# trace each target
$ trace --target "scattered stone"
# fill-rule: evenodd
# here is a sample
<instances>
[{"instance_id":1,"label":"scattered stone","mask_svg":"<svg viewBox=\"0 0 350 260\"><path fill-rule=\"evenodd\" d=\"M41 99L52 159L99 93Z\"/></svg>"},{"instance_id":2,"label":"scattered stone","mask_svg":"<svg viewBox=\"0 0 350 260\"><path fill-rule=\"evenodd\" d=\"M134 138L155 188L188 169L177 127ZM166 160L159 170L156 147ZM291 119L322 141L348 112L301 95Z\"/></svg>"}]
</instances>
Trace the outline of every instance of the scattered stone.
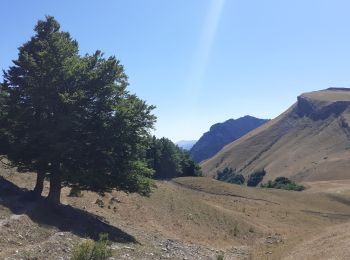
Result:
<instances>
[{"instance_id":1,"label":"scattered stone","mask_svg":"<svg viewBox=\"0 0 350 260\"><path fill-rule=\"evenodd\" d=\"M127 246L125 246L124 249L131 250L135 250L135 248Z\"/></svg>"},{"instance_id":2,"label":"scattered stone","mask_svg":"<svg viewBox=\"0 0 350 260\"><path fill-rule=\"evenodd\" d=\"M120 203L122 202L117 198L116 197L112 197L110 200L110 204L113 204L113 202Z\"/></svg>"},{"instance_id":3,"label":"scattered stone","mask_svg":"<svg viewBox=\"0 0 350 260\"><path fill-rule=\"evenodd\" d=\"M97 199L95 203L96 204L101 208L104 208L104 203L101 199Z\"/></svg>"},{"instance_id":4,"label":"scattered stone","mask_svg":"<svg viewBox=\"0 0 350 260\"><path fill-rule=\"evenodd\" d=\"M118 245L114 244L111 246L112 251L113 250L119 250L120 248Z\"/></svg>"}]
</instances>

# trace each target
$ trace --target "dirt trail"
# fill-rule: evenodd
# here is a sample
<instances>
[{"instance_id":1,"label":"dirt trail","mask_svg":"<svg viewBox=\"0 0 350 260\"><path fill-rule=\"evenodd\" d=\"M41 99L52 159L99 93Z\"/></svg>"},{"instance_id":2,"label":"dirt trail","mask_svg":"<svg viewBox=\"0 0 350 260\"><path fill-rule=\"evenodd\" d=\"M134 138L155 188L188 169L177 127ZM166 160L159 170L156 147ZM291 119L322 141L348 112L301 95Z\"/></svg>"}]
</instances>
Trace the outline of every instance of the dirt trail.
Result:
<instances>
[{"instance_id":1,"label":"dirt trail","mask_svg":"<svg viewBox=\"0 0 350 260\"><path fill-rule=\"evenodd\" d=\"M279 203L264 199L255 198L244 196L239 195L228 192L224 192L220 193L220 192L209 191L200 187L195 187L195 186L182 183L179 182L175 180L172 180L170 183L177 185L183 188L198 192L201 192L213 195L224 196L235 197L244 199L248 200L257 201L261 201L270 203L278 205L280 205L280 203Z\"/></svg>"}]
</instances>

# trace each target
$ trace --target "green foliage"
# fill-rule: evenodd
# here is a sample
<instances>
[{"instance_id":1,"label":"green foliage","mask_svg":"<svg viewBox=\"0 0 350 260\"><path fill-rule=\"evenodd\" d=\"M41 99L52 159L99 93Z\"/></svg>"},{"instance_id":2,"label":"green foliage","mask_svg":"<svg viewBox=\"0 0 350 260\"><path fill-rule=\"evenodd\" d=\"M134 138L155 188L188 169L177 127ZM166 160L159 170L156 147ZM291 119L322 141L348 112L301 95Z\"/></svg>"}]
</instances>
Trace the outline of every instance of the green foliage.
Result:
<instances>
[{"instance_id":1,"label":"green foliage","mask_svg":"<svg viewBox=\"0 0 350 260\"><path fill-rule=\"evenodd\" d=\"M181 176L201 176L202 174L200 168L190 157L187 151L183 150L176 145L170 140L166 138L162 138L158 139L155 137L153 137L148 148L146 152L146 156L149 165L155 172L154 178L159 179L166 179L173 178Z\"/></svg>"},{"instance_id":2,"label":"green foliage","mask_svg":"<svg viewBox=\"0 0 350 260\"><path fill-rule=\"evenodd\" d=\"M142 160L143 161L139 160L130 162L130 168L125 169L124 173L120 175L119 184L119 189L130 192L136 192L144 196L149 196L153 187L155 187L155 185L151 178L152 178L155 170L150 169L146 162Z\"/></svg>"},{"instance_id":3,"label":"green foliage","mask_svg":"<svg viewBox=\"0 0 350 260\"><path fill-rule=\"evenodd\" d=\"M88 240L85 241L76 246L73 250L71 259L74 260L105 260L112 256L111 251L109 247L108 235L106 234L100 234L100 238L98 241Z\"/></svg>"},{"instance_id":4,"label":"green foliage","mask_svg":"<svg viewBox=\"0 0 350 260\"><path fill-rule=\"evenodd\" d=\"M245 183L245 179L243 175L241 174L236 173L232 168L225 167L223 170L224 171L217 171L217 175L216 179L222 181L235 184L242 185Z\"/></svg>"},{"instance_id":5,"label":"green foliage","mask_svg":"<svg viewBox=\"0 0 350 260\"><path fill-rule=\"evenodd\" d=\"M56 189L50 189L49 199L52 191L59 192L62 184L100 192L109 191L113 188L145 194L149 193L151 182L150 178L152 172L144 161L144 154L150 129L154 126L155 118L152 114L153 107L127 91L128 81L122 65L114 56L105 58L99 50L91 55L80 56L77 42L66 32L60 31L60 24L51 16L37 23L34 36L20 47L18 56L13 65L4 74L4 81L0 94L1 113L0 118L0 134L4 134L5 138L9 145L7 156L13 165L24 171L43 172L49 176L51 183L55 183Z\"/></svg>"},{"instance_id":6,"label":"green foliage","mask_svg":"<svg viewBox=\"0 0 350 260\"><path fill-rule=\"evenodd\" d=\"M4 85L0 83L0 154L5 154L8 152L9 146L8 139L6 135L6 128L3 126L6 126L7 122L6 120L7 116L7 103L6 105L8 94L6 90Z\"/></svg>"},{"instance_id":7,"label":"green foliage","mask_svg":"<svg viewBox=\"0 0 350 260\"><path fill-rule=\"evenodd\" d=\"M77 187L73 186L70 191L68 195L70 197L81 197L83 196L80 189Z\"/></svg>"},{"instance_id":8,"label":"green foliage","mask_svg":"<svg viewBox=\"0 0 350 260\"><path fill-rule=\"evenodd\" d=\"M266 188L284 189L287 190L301 191L305 189L305 187L301 185L299 185L285 177L278 177L273 181L269 181L265 184L261 184L261 187Z\"/></svg>"},{"instance_id":9,"label":"green foliage","mask_svg":"<svg viewBox=\"0 0 350 260\"><path fill-rule=\"evenodd\" d=\"M262 181L264 176L266 175L266 171L263 169L261 170L259 170L255 172L250 175L247 182L247 186L255 187Z\"/></svg>"},{"instance_id":10,"label":"green foliage","mask_svg":"<svg viewBox=\"0 0 350 260\"><path fill-rule=\"evenodd\" d=\"M219 260L224 260L224 256L225 255L221 254L217 256L216 259Z\"/></svg>"}]
</instances>

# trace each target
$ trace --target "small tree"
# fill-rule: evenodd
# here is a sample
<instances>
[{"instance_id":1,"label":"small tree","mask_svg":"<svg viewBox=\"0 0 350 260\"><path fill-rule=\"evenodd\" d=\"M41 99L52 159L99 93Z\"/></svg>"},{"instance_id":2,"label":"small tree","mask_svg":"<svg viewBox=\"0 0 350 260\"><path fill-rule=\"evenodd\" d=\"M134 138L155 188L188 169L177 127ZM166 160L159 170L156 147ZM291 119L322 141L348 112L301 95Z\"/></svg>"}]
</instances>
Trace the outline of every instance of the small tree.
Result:
<instances>
[{"instance_id":1,"label":"small tree","mask_svg":"<svg viewBox=\"0 0 350 260\"><path fill-rule=\"evenodd\" d=\"M264 176L266 175L266 171L264 169L256 171L250 175L247 182L247 186L255 187L262 181Z\"/></svg>"},{"instance_id":2,"label":"small tree","mask_svg":"<svg viewBox=\"0 0 350 260\"><path fill-rule=\"evenodd\" d=\"M60 201L61 185L72 185L78 188L103 192L115 188L147 195L150 189L152 170L148 168L146 163L142 158L142 152L145 148L149 129L153 127L156 118L150 113L154 108L126 90L128 83L123 67L115 57L104 58L100 51L81 57L78 52L78 43L70 37L69 33L60 31L60 24L52 17L46 17L46 21L39 21L35 28L35 35L19 48L19 54L12 67L4 74L4 85L2 89L6 100L2 106L5 110L5 115L1 120L2 132L5 132L9 144L8 159L21 170L37 172L37 182L34 190L36 194L41 194L45 175L50 178L50 190L48 199L56 204Z\"/></svg>"},{"instance_id":3,"label":"small tree","mask_svg":"<svg viewBox=\"0 0 350 260\"><path fill-rule=\"evenodd\" d=\"M221 171L217 171L217 174L216 179L222 181L235 184L242 185L245 183L245 179L243 175L235 172L236 171L231 168L226 167Z\"/></svg>"}]
</instances>

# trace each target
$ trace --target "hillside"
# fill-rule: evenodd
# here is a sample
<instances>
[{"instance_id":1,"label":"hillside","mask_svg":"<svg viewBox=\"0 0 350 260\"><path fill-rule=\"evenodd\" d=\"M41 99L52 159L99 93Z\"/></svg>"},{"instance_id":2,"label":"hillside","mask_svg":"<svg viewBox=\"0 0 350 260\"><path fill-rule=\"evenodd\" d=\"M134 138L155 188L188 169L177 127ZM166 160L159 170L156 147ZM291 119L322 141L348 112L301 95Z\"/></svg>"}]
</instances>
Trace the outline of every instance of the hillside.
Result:
<instances>
[{"instance_id":1,"label":"hillside","mask_svg":"<svg viewBox=\"0 0 350 260\"><path fill-rule=\"evenodd\" d=\"M267 173L263 181L271 180L278 176L284 176L297 181L308 181L331 180L350 179L350 89L330 88L330 89L302 94L294 105L281 115L228 145L212 158L202 163L203 172L208 176L214 176L217 171L227 167L232 167L246 176L258 169L265 168Z\"/></svg>"},{"instance_id":2,"label":"hillside","mask_svg":"<svg viewBox=\"0 0 350 260\"><path fill-rule=\"evenodd\" d=\"M236 120L230 119L222 123L218 123L211 126L209 131L203 134L203 135L190 150L190 154L194 161L199 162L203 161L213 156L219 151L226 145L237 139L268 121L264 119L260 119L250 116L245 116Z\"/></svg>"},{"instance_id":3,"label":"hillside","mask_svg":"<svg viewBox=\"0 0 350 260\"><path fill-rule=\"evenodd\" d=\"M1 164L0 172L0 188L0 259L68 259L73 246L90 236L94 237L101 232L108 233L112 243L112 252L114 259L216 259L220 255L224 255L226 259L282 259L299 255L298 259L304 259L305 254L310 259L320 259L320 254L326 259L349 256L350 250L346 245L350 242L349 228L350 214L349 204L350 198L350 181L332 182L304 183L309 189L302 193L242 187L206 178L181 178L170 181L157 181L157 187L149 198L117 191L102 196L93 192L83 192L81 197L68 197L69 189L65 188L62 195L63 205L53 210L47 207L44 200L31 200L25 188L32 188L35 179L33 174L18 173L13 169L5 169ZM323 246L322 241L330 242L330 247ZM45 191L47 195L48 186L46 182Z\"/></svg>"}]
</instances>

